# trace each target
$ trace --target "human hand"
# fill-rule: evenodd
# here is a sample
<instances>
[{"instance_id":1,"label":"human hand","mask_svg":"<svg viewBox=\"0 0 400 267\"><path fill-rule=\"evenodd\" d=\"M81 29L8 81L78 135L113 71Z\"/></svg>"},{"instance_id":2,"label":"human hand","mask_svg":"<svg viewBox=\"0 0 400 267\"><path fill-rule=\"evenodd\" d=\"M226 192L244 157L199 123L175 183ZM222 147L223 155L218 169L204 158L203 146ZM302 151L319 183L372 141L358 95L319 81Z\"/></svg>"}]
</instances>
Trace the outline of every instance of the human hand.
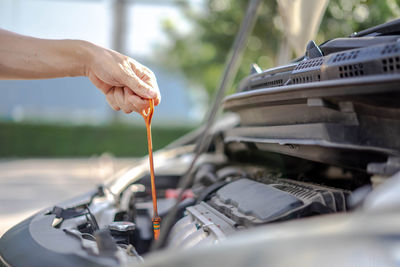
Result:
<instances>
[{"instance_id":1,"label":"human hand","mask_svg":"<svg viewBox=\"0 0 400 267\"><path fill-rule=\"evenodd\" d=\"M155 75L152 71L138 62L131 58L123 55L115 51L106 49L96 46L92 46L91 57L85 69L85 75L90 79L92 83L104 93L109 104L114 110L121 110L127 114L134 111L140 113L149 107L149 101L146 99L154 99L154 104L159 105L161 98Z\"/></svg>"},{"instance_id":2,"label":"human hand","mask_svg":"<svg viewBox=\"0 0 400 267\"><path fill-rule=\"evenodd\" d=\"M55 40L41 39L17 34L0 29L0 79L37 79L80 76L85 75L104 93L111 107L116 110L123 110L126 114L135 111L139 113L150 106L148 99L154 99L154 104L158 105L161 99L155 76L149 69L132 59L117 52L100 47L86 41L78 40Z\"/></svg>"}]
</instances>

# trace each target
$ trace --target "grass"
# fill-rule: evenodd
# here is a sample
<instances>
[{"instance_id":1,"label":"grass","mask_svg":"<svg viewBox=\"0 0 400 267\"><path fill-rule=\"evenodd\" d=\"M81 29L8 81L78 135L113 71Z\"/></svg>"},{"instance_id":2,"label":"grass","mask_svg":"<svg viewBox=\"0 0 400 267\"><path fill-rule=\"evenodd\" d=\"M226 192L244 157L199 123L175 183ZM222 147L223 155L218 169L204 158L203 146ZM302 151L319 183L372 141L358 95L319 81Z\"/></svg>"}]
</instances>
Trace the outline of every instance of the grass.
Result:
<instances>
[{"instance_id":1,"label":"grass","mask_svg":"<svg viewBox=\"0 0 400 267\"><path fill-rule=\"evenodd\" d=\"M0 157L84 157L105 152L109 152L118 157L135 157L147 154L147 146L146 131L144 127L115 124L104 126L63 126L59 125L0 122ZM152 127L153 144L154 150L159 149L193 129L183 126L170 128L160 127Z\"/></svg>"}]
</instances>

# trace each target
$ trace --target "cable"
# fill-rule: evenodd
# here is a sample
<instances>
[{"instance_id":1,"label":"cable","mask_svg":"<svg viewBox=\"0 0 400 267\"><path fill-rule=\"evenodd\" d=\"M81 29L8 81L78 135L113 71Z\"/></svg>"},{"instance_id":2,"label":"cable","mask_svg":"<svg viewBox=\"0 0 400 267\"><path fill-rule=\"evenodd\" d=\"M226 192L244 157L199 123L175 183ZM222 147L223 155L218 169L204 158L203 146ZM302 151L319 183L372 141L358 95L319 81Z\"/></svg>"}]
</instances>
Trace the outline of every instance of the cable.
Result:
<instances>
[{"instance_id":1,"label":"cable","mask_svg":"<svg viewBox=\"0 0 400 267\"><path fill-rule=\"evenodd\" d=\"M226 92L227 88L232 88L233 80L237 73L239 67L239 63L241 59L249 36L254 26L257 16L257 12L261 4L261 0L251 0L248 5L246 14L241 24L238 34L235 39L233 46L227 58L227 63L225 68L213 103L209 112L207 112L204 130L197 142L195 149L195 155L189 167L184 176L181 177L178 186L180 193L174 205L165 218L159 240L152 243L151 250L156 250L164 245L169 232L175 220L179 203L182 198L184 192L192 182L193 178L193 170L196 163L201 154L209 147L212 139L208 135L211 128L214 122L220 106L220 103Z\"/></svg>"}]
</instances>

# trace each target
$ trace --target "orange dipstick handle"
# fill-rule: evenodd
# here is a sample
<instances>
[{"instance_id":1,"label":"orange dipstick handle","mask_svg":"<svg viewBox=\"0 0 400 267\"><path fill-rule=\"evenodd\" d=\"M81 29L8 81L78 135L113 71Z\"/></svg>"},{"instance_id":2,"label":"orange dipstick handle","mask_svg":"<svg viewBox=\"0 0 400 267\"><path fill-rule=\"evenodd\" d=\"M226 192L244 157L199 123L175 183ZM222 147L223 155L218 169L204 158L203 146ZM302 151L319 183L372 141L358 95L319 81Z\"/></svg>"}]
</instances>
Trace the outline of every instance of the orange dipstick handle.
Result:
<instances>
[{"instance_id":1,"label":"orange dipstick handle","mask_svg":"<svg viewBox=\"0 0 400 267\"><path fill-rule=\"evenodd\" d=\"M154 102L151 98L149 101L149 106L150 106L147 111L145 110L142 111L142 115L145 121L146 125L148 145L149 157L150 170L151 182L152 195L153 207L153 216L152 220L155 240L158 240L160 232L160 227L161 219L158 215L157 206L157 201L155 183L154 169L153 156L152 138L151 131L151 123L154 111Z\"/></svg>"}]
</instances>

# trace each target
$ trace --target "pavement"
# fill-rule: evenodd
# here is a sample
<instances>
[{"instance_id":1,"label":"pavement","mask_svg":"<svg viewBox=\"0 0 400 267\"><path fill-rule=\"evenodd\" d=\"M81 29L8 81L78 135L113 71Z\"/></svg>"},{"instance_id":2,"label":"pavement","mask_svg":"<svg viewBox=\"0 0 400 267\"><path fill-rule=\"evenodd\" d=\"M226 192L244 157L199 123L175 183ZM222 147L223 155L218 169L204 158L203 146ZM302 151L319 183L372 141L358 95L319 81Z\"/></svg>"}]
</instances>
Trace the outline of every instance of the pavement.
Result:
<instances>
[{"instance_id":1,"label":"pavement","mask_svg":"<svg viewBox=\"0 0 400 267\"><path fill-rule=\"evenodd\" d=\"M49 207L60 202L81 194L87 192L119 170L133 165L135 159L116 159L106 154L99 157L84 158L76 159L32 159L0 160L0 237L10 228L19 222L42 209Z\"/></svg>"}]
</instances>

